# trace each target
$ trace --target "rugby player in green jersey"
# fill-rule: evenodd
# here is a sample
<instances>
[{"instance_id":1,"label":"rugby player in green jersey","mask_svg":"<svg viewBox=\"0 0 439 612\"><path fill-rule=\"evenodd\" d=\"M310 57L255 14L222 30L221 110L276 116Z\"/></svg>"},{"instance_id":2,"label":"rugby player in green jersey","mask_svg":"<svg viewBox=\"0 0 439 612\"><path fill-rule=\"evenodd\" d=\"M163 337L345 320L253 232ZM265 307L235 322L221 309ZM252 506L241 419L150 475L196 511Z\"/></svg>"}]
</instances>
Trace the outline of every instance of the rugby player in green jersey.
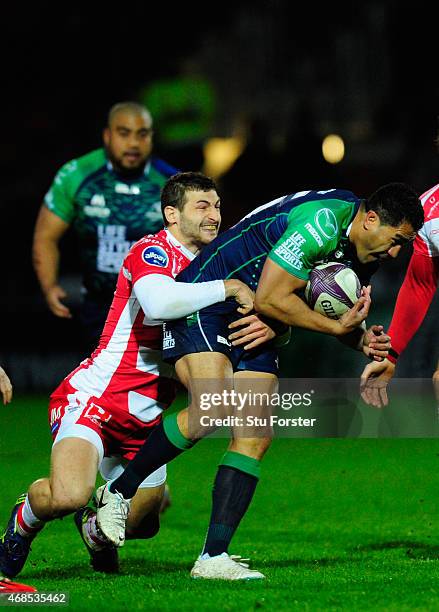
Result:
<instances>
[{"instance_id":1,"label":"rugby player in green jersey","mask_svg":"<svg viewBox=\"0 0 439 612\"><path fill-rule=\"evenodd\" d=\"M374 339L374 330L358 329L367 316L370 304L369 276L383 259L396 257L404 244L412 241L423 222L423 210L417 194L405 184L394 183L384 186L364 200L345 190L307 191L290 194L256 208L233 227L219 235L176 279L186 282L198 282L234 276L256 289L255 307L258 312L289 326L296 326L342 338L353 347L371 357L390 339L384 334ZM150 473L191 447L212 429L202 423L200 411L204 396L209 394L219 416L229 413L233 394L243 397L249 391L270 397L276 387L278 370L276 348L268 344L255 351L247 351L239 345L239 333L233 347L227 340L230 324L236 325L236 315L227 302L198 310L188 317L165 322L163 352L165 360L175 363L177 375L190 391L191 405L177 414L169 415L154 431L121 476L98 491L97 523L105 535L116 545L122 545L125 528L122 509L126 508L139 483ZM259 477L261 459L271 443L271 432L268 428L244 436L238 426L232 433L232 441L219 467L213 489L213 506L209 528L202 552L191 573L194 578L236 580L260 579L264 576L228 554L228 546L252 499ZM353 266L363 284L362 296L354 306L338 320L333 320L310 309L298 293L304 289L311 270L318 263L336 260ZM223 405L215 403L218 397L225 398Z\"/></svg>"},{"instance_id":2,"label":"rugby player in green jersey","mask_svg":"<svg viewBox=\"0 0 439 612\"><path fill-rule=\"evenodd\" d=\"M34 267L43 293L49 308L56 317L70 318L73 313L63 301L68 296L58 280L59 255L59 240L71 226L76 233L79 246L80 268L85 291L79 315L88 352L97 345L113 295L119 269L124 257L133 243L145 235L159 231L163 225L160 204L160 193L165 181L177 171L161 160L152 156L153 140L153 123L151 115L145 107L134 102L124 102L114 105L109 111L107 127L103 131L104 147L68 162L60 169L44 199L35 227L33 251Z\"/></svg>"}]
</instances>

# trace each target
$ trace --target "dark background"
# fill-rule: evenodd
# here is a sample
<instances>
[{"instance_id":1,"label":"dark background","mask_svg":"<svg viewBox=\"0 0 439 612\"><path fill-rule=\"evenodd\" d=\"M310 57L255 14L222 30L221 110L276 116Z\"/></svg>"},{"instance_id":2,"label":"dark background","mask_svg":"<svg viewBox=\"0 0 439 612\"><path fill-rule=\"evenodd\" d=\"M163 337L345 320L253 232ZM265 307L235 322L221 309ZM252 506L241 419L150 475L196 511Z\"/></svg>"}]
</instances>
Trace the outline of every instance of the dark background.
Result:
<instances>
[{"instance_id":1,"label":"dark background","mask_svg":"<svg viewBox=\"0 0 439 612\"><path fill-rule=\"evenodd\" d=\"M217 106L210 136L228 137L243 129L251 146L235 168L219 181L224 200L224 228L256 206L282 194L308 188L338 186L365 197L386 181L405 181L421 193L439 181L439 163L435 143L438 109L436 14L433 4L404 5L398 2L299 4L281 0L261 2L190 3L175 5L134 2L114 8L102 3L57 4L50 2L2 8L2 67L1 226L2 288L0 298L0 359L18 389L51 389L78 360L77 321L56 320L44 306L31 265L31 238L37 211L60 165L99 146L108 108L117 101L137 98L141 88L160 78L177 74L182 61L189 58L216 89ZM284 373L290 376L357 376L363 363L329 339L296 331L293 345L284 354ZM430 376L437 359L437 297L419 335L399 363L400 376ZM377 274L374 286L374 308L369 321L388 324L409 252L397 262L392 262ZM62 244L63 283L71 288L73 306L78 292L75 240L67 235ZM332 168L320 156L321 138L331 131L340 134L346 142L346 158ZM167 150L167 162L176 162Z\"/></svg>"}]
</instances>

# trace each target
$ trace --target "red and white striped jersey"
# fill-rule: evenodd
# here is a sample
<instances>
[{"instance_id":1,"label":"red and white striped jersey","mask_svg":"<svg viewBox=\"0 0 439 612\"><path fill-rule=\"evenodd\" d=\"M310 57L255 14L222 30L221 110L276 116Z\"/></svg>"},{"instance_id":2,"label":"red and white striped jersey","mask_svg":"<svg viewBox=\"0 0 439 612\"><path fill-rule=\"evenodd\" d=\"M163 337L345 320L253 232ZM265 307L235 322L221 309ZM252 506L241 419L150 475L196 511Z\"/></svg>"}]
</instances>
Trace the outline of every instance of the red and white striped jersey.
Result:
<instances>
[{"instance_id":1,"label":"red and white striped jersey","mask_svg":"<svg viewBox=\"0 0 439 612\"><path fill-rule=\"evenodd\" d=\"M424 193L420 198L424 208L425 221L414 242L414 251L430 257L439 257L439 183Z\"/></svg>"},{"instance_id":2,"label":"red and white striped jersey","mask_svg":"<svg viewBox=\"0 0 439 612\"><path fill-rule=\"evenodd\" d=\"M420 198L424 208L424 224L418 233L414 242L414 250L402 285L399 291L392 319L388 332L392 340L392 346L397 355L401 354L421 325L431 304L439 282L439 183L423 194ZM396 356L389 355L388 359L396 364Z\"/></svg>"},{"instance_id":3,"label":"red and white striped jersey","mask_svg":"<svg viewBox=\"0 0 439 612\"><path fill-rule=\"evenodd\" d=\"M134 416L146 423L156 419L172 401L175 395L174 372L172 367L162 361L162 322L147 320L133 289L136 281L149 274L161 274L174 278L195 256L173 237L169 231L165 229L154 235L147 235L135 244L127 254L119 273L115 292L98 348L71 373L66 377L51 397L70 396L71 402L86 406L92 403L110 413L123 425L123 414Z\"/></svg>"}]
</instances>

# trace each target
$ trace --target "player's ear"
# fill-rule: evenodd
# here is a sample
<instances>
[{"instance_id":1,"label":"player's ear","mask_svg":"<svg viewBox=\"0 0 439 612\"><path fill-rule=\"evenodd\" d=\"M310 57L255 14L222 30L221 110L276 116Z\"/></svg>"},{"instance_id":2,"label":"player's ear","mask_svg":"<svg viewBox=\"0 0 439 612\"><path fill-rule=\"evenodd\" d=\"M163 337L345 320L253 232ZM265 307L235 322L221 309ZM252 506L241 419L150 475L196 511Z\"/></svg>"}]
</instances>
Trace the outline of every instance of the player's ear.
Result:
<instances>
[{"instance_id":1,"label":"player's ear","mask_svg":"<svg viewBox=\"0 0 439 612\"><path fill-rule=\"evenodd\" d=\"M375 211L371 210L369 210L368 212L367 210L364 220L364 225L365 229L370 229L378 225L380 220L378 215Z\"/></svg>"},{"instance_id":2,"label":"player's ear","mask_svg":"<svg viewBox=\"0 0 439 612\"><path fill-rule=\"evenodd\" d=\"M105 127L103 131L103 140L105 145L108 146L109 146L110 140L110 131L108 127Z\"/></svg>"},{"instance_id":3,"label":"player's ear","mask_svg":"<svg viewBox=\"0 0 439 612\"><path fill-rule=\"evenodd\" d=\"M168 205L164 207L164 215L168 225L175 224L178 220L178 213L179 213L178 209L172 206Z\"/></svg>"}]
</instances>

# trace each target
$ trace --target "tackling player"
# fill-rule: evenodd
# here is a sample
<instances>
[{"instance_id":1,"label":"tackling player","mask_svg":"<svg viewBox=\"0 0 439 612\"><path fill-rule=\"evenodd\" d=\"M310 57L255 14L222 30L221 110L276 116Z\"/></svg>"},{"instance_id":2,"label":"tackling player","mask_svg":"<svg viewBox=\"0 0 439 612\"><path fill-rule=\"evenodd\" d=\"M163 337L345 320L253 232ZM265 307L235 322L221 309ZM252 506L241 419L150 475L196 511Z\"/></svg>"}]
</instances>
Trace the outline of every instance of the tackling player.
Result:
<instances>
[{"instance_id":1,"label":"tackling player","mask_svg":"<svg viewBox=\"0 0 439 612\"><path fill-rule=\"evenodd\" d=\"M168 180L162 192L162 208L167 227L154 235L146 236L135 244L125 258L120 272L114 297L99 345L93 354L68 375L51 395L49 406L49 418L54 443L52 451L50 477L37 480L29 487L28 494L20 497L13 509L5 532L0 540L0 570L9 577L14 577L21 571L29 552L31 542L46 522L77 511L75 520L90 554L93 567L103 571L117 571L117 554L96 528L95 513L89 508L84 508L93 493L98 468L105 480L117 477L161 420L162 411L172 403L175 392L174 368L162 361L162 319L184 316L195 308L202 308L229 298L241 313L247 313L253 307L253 292L239 280L216 280L196 284L175 282L174 277L193 260L197 252L216 237L220 223L220 201L212 180L198 173L181 173ZM166 466L162 465L143 481L133 501L127 527L127 538L149 538L159 530L158 514L166 476Z\"/></svg>"},{"instance_id":2,"label":"tackling player","mask_svg":"<svg viewBox=\"0 0 439 612\"><path fill-rule=\"evenodd\" d=\"M387 358L382 363L371 363L366 366L361 377L361 395L365 402L376 407L382 407L388 404L387 386L395 372L397 360L421 325L433 299L439 282L439 184L433 187L421 196L421 201L424 207L425 221L414 242L414 250L402 285L399 291L391 323L388 332L392 340L392 347ZM439 404L439 362L433 375L437 399Z\"/></svg>"},{"instance_id":3,"label":"tackling player","mask_svg":"<svg viewBox=\"0 0 439 612\"><path fill-rule=\"evenodd\" d=\"M278 199L256 209L203 250L199 258L180 274L179 279L189 283L236 276L256 290L256 310L287 325L296 326L344 338L354 332L355 347L369 355L387 347L387 335L373 340L373 332L357 330L366 317L370 304L369 288L363 287L363 295L353 308L335 322L310 309L297 293L305 288L310 271L318 262L335 260L350 262L362 280L373 271L381 260L398 255L402 245L412 240L423 221L423 210L416 193L404 184L395 183L384 186L366 200L361 200L350 192L337 190L299 192ZM97 521L103 531L114 544L123 544L124 522L120 507L130 499L145 476L193 446L207 430L189 431L188 418L193 412L196 419L200 396L206 389L205 379L216 381L218 390L244 392L257 380L258 392L270 394L275 387L277 378L277 353L273 346L265 345L251 352L224 342L230 323L236 319L231 307L227 303L202 309L190 316L166 324L164 335L164 357L174 362L178 376L191 392L191 406L166 418L155 430L121 477L97 491L102 506L98 508ZM259 437L245 438L235 436L219 467L213 489L213 505L210 524L203 550L190 575L197 578L256 579L265 577L228 554L228 546L251 501L259 478L260 462L271 441L270 434Z\"/></svg>"}]
</instances>

